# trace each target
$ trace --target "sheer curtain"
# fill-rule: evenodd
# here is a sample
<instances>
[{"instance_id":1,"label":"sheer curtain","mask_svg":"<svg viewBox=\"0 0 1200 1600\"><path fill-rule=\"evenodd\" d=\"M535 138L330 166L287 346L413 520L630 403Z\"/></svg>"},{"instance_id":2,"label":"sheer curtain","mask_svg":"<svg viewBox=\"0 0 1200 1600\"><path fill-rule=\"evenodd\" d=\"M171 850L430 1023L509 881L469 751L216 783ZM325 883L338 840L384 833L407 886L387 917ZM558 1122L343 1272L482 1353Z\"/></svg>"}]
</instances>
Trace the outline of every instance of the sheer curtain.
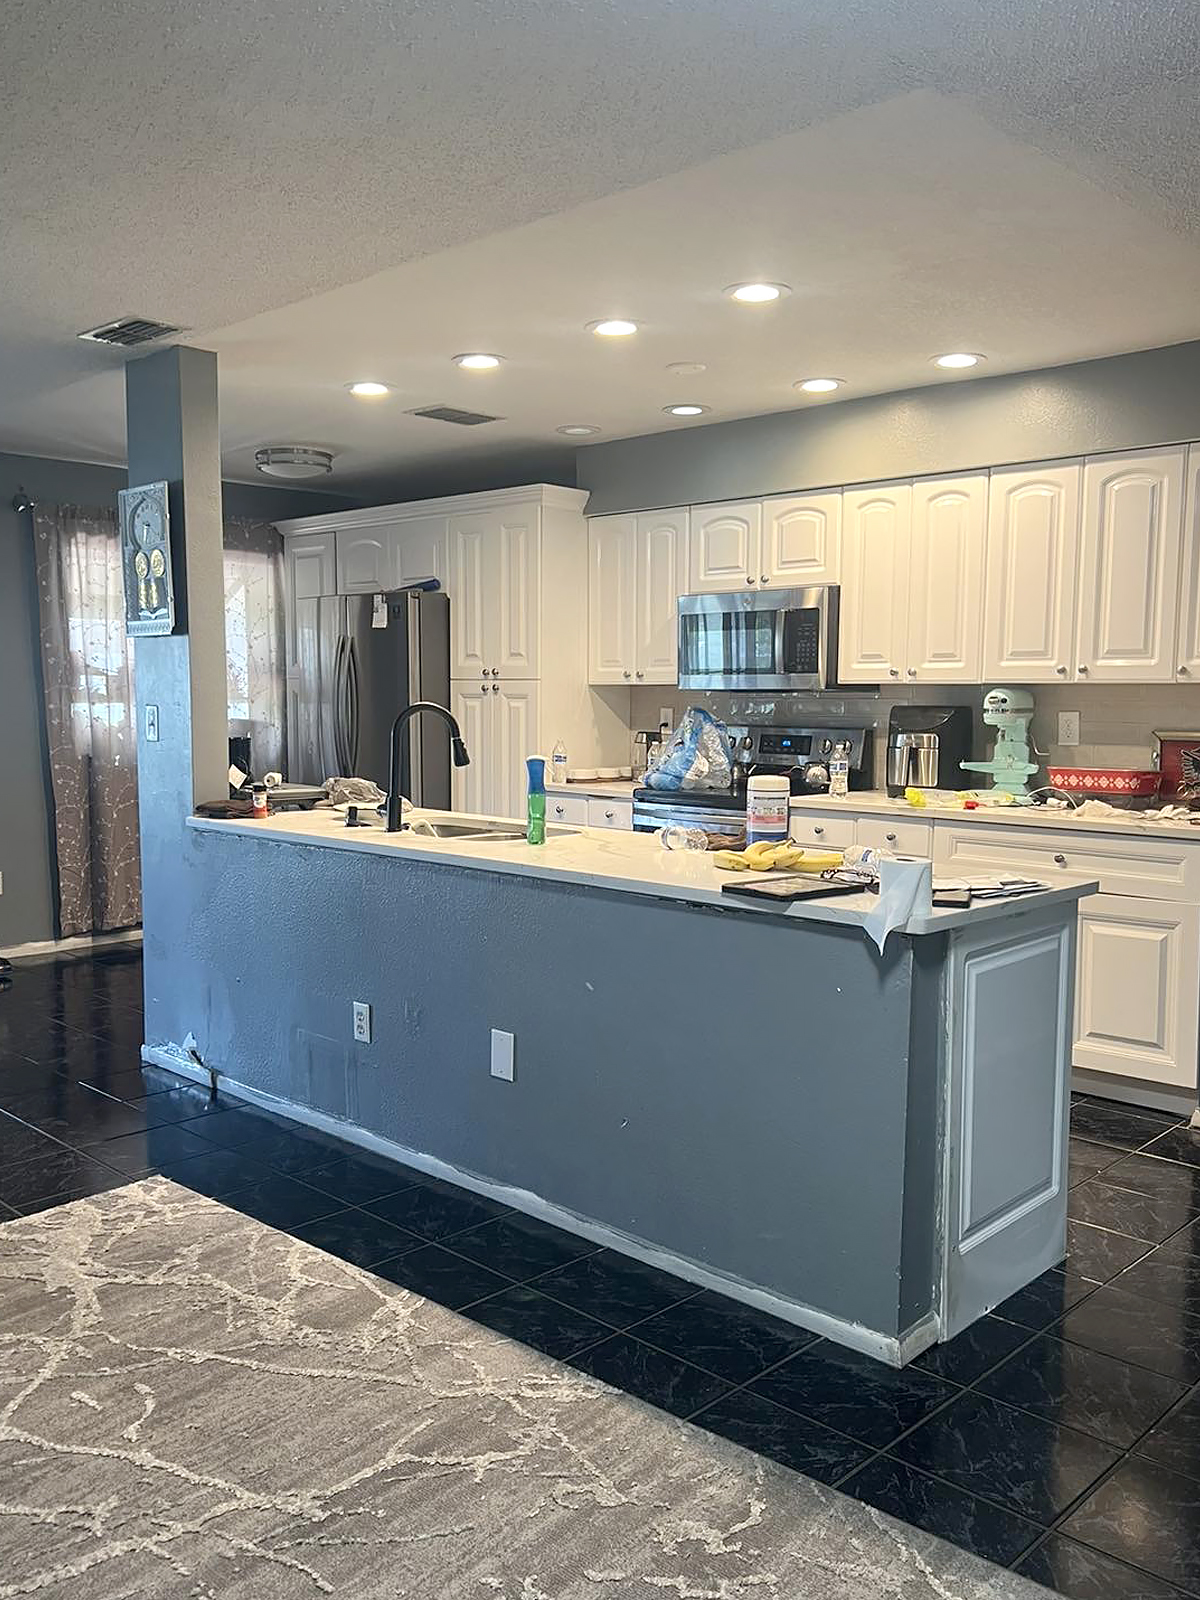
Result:
<instances>
[{"instance_id":1,"label":"sheer curtain","mask_svg":"<svg viewBox=\"0 0 1200 1600\"><path fill-rule=\"evenodd\" d=\"M34 518L42 661L58 866L60 931L63 936L135 926L141 920L133 644L126 636L118 533L115 509L39 505ZM226 657L230 731L251 735L255 773L285 769L285 671L281 536L268 523L229 517L224 523L225 559Z\"/></svg>"}]
</instances>

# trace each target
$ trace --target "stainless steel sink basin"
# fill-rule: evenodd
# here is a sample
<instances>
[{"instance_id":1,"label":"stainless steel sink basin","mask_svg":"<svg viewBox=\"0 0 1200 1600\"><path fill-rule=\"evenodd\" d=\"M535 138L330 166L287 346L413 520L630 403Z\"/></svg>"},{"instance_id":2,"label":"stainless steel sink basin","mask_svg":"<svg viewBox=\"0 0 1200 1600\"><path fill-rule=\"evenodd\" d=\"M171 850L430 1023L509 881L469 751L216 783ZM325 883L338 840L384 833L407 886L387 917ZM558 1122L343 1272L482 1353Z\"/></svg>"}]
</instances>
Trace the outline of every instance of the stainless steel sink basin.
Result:
<instances>
[{"instance_id":1,"label":"stainless steel sink basin","mask_svg":"<svg viewBox=\"0 0 1200 1600\"><path fill-rule=\"evenodd\" d=\"M518 823L435 820L422 818L410 825L411 831L418 836L454 839L463 841L504 840L525 840L526 829ZM548 826L547 835L561 835L579 831L574 829Z\"/></svg>"}]
</instances>

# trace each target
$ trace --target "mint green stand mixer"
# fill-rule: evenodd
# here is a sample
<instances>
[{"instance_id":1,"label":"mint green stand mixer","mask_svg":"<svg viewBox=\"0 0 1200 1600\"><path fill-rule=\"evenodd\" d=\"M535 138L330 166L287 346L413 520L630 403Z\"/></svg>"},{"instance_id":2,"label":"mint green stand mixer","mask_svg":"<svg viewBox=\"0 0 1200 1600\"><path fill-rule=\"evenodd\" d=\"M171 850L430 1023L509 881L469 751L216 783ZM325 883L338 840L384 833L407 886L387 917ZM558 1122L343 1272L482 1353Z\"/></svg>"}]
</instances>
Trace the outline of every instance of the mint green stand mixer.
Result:
<instances>
[{"instance_id":1,"label":"mint green stand mixer","mask_svg":"<svg viewBox=\"0 0 1200 1600\"><path fill-rule=\"evenodd\" d=\"M991 760L985 761L961 761L962 770L991 775L995 789L1011 795L1016 803L1032 803L1026 780L1038 771L1038 763L1032 760L1029 730L1034 712L1034 698L1028 691L994 687L986 693L983 702L983 723L998 729Z\"/></svg>"}]
</instances>

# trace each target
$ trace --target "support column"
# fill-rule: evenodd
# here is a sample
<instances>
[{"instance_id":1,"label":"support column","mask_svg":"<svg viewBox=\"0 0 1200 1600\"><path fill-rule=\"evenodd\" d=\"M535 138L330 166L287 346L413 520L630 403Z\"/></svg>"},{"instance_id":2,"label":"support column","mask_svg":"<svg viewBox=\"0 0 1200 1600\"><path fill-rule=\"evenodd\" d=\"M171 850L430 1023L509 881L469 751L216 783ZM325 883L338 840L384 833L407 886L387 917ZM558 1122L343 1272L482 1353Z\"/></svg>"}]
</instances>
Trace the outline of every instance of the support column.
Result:
<instances>
[{"instance_id":1,"label":"support column","mask_svg":"<svg viewBox=\"0 0 1200 1600\"><path fill-rule=\"evenodd\" d=\"M197 802L226 796L228 760L221 496L216 354L187 347L174 347L130 363L125 370L129 485L165 480L169 485L172 565L177 607L177 631L171 635L136 640L139 805L148 1042L183 1040L171 1001L170 968L184 959L191 904L192 862L184 821ZM159 741L145 739L145 706L159 707Z\"/></svg>"}]
</instances>

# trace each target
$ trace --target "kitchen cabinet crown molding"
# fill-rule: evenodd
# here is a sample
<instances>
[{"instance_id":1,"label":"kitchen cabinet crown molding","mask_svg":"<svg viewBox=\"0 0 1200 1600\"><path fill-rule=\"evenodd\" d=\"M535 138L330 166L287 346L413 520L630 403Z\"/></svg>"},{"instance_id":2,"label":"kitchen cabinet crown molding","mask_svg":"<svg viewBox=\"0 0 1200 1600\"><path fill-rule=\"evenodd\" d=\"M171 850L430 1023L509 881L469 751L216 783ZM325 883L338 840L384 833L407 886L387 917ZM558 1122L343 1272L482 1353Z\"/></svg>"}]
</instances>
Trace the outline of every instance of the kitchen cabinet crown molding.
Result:
<instances>
[{"instance_id":1,"label":"kitchen cabinet crown molding","mask_svg":"<svg viewBox=\"0 0 1200 1600\"><path fill-rule=\"evenodd\" d=\"M515 504L536 504L547 508L583 512L588 500L588 492L557 485L536 484L505 489L490 490L361 508L329 514L279 520L273 524L285 538L315 530L365 528L432 514L452 514Z\"/></svg>"}]
</instances>

